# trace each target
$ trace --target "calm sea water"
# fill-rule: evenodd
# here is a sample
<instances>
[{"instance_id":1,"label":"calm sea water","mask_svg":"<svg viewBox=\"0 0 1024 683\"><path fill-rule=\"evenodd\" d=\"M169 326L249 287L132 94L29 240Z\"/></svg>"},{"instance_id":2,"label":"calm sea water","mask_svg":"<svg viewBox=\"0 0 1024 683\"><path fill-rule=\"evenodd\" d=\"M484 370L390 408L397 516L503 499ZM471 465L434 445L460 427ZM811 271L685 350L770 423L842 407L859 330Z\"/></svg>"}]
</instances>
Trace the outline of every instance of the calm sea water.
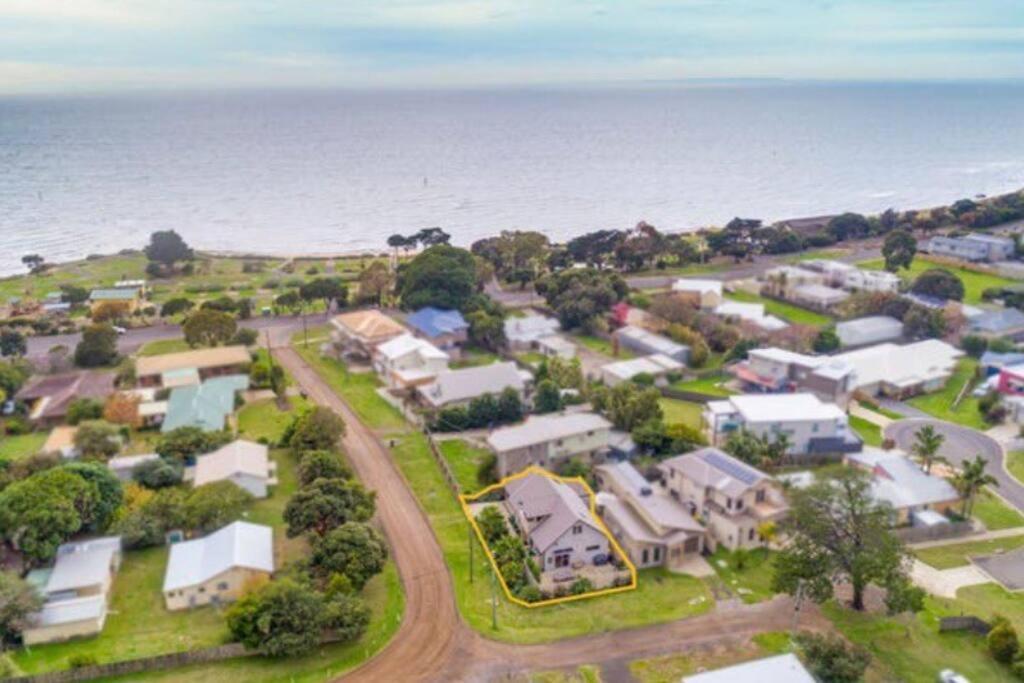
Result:
<instances>
[{"instance_id":1,"label":"calm sea water","mask_svg":"<svg viewBox=\"0 0 1024 683\"><path fill-rule=\"evenodd\" d=\"M774 219L847 210L869 211L943 203L962 197L1024 187L1024 85L977 85L680 87L451 92L295 92L31 98L0 98L0 273L18 272L20 256L34 251L54 261L142 245L152 230L175 228L198 247L263 252L335 252L382 246L388 234L441 225L463 244L503 229L530 228L561 238L592 229L630 227L642 218L668 231L722 223L735 215Z\"/></svg>"}]
</instances>

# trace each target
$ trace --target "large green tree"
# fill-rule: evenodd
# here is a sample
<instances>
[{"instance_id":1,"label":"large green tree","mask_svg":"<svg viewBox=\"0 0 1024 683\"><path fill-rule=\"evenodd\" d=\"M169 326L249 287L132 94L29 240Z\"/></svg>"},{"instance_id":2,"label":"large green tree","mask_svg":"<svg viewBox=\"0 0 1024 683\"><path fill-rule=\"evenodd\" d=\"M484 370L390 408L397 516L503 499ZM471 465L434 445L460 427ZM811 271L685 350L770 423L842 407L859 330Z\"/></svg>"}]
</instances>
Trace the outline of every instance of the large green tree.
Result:
<instances>
[{"instance_id":1,"label":"large green tree","mask_svg":"<svg viewBox=\"0 0 1024 683\"><path fill-rule=\"evenodd\" d=\"M238 519L246 507L253 499L252 495L232 482L225 480L202 485L195 488L188 494L184 502L184 513L187 525L191 529L206 533L216 530Z\"/></svg>"},{"instance_id":2,"label":"large green tree","mask_svg":"<svg viewBox=\"0 0 1024 683\"><path fill-rule=\"evenodd\" d=\"M296 417L287 434L287 445L296 452L300 452L308 450L332 450L336 448L339 440L345 433L345 425L341 417L327 407L316 406Z\"/></svg>"},{"instance_id":3,"label":"large green tree","mask_svg":"<svg viewBox=\"0 0 1024 683\"><path fill-rule=\"evenodd\" d=\"M298 467L298 476L300 485L305 486L320 478L329 479L337 478L346 479L351 478L351 472L346 465L342 462L341 457L338 453L328 450L312 450L302 453Z\"/></svg>"},{"instance_id":4,"label":"large green tree","mask_svg":"<svg viewBox=\"0 0 1024 683\"><path fill-rule=\"evenodd\" d=\"M536 290L556 313L563 328L568 329L594 327L610 310L612 306L622 300L628 293L628 284L616 273L589 268L567 270L549 275L536 282Z\"/></svg>"},{"instance_id":5,"label":"large green tree","mask_svg":"<svg viewBox=\"0 0 1024 683\"><path fill-rule=\"evenodd\" d=\"M5 357L12 356L19 357L24 356L27 352L27 343L24 335L16 330L10 329L4 329L0 331L0 355Z\"/></svg>"},{"instance_id":6,"label":"large green tree","mask_svg":"<svg viewBox=\"0 0 1024 683\"><path fill-rule=\"evenodd\" d=\"M53 558L58 546L83 528L86 519L90 518L99 495L96 485L67 470L56 468L43 471L10 485L0 493L0 531L10 544L21 551L30 564L42 564Z\"/></svg>"},{"instance_id":7,"label":"large green tree","mask_svg":"<svg viewBox=\"0 0 1024 683\"><path fill-rule=\"evenodd\" d=\"M143 251L149 260L171 268L178 261L189 260L193 258L193 251L175 230L158 231L151 234L149 243Z\"/></svg>"},{"instance_id":8,"label":"large green tree","mask_svg":"<svg viewBox=\"0 0 1024 683\"><path fill-rule=\"evenodd\" d=\"M654 387L642 387L632 382L623 382L611 388L597 387L591 391L591 402L595 409L604 414L618 430L631 431L638 426L654 419L661 420L663 415L660 405L660 392Z\"/></svg>"},{"instance_id":9,"label":"large green tree","mask_svg":"<svg viewBox=\"0 0 1024 683\"><path fill-rule=\"evenodd\" d=\"M76 346L74 356L74 363L81 367L97 367L111 365L118 358L117 345L117 333L109 323L89 325L83 330L81 339Z\"/></svg>"},{"instance_id":10,"label":"large green tree","mask_svg":"<svg viewBox=\"0 0 1024 683\"><path fill-rule=\"evenodd\" d=\"M400 268L398 289L403 309L413 310L428 306L433 306L444 309L463 309L477 290L477 277L476 264L471 252L445 244L441 244L427 249Z\"/></svg>"},{"instance_id":11,"label":"large green tree","mask_svg":"<svg viewBox=\"0 0 1024 683\"><path fill-rule=\"evenodd\" d=\"M293 656L309 652L318 645L326 617L326 612L322 596L309 587L288 578L284 578L268 583L260 589L243 597L230 608L227 615L227 624L232 635L247 648L271 657Z\"/></svg>"},{"instance_id":12,"label":"large green tree","mask_svg":"<svg viewBox=\"0 0 1024 683\"><path fill-rule=\"evenodd\" d=\"M911 285L913 293L958 301L963 300L965 289L962 281L952 272L944 268L931 268L920 274Z\"/></svg>"},{"instance_id":13,"label":"large green tree","mask_svg":"<svg viewBox=\"0 0 1024 683\"><path fill-rule=\"evenodd\" d=\"M910 268L917 250L917 243L911 232L901 229L893 231L886 235L881 252L884 258L886 271L895 272L902 268L906 269Z\"/></svg>"},{"instance_id":14,"label":"large green tree","mask_svg":"<svg viewBox=\"0 0 1024 683\"><path fill-rule=\"evenodd\" d=\"M368 491L358 482L346 479L335 478L333 479L318 479L298 491L286 504L283 514L284 519L288 526L287 533L289 537L295 537L310 531L322 537L330 530L348 522L365 522L371 518L375 510L375 492Z\"/></svg>"},{"instance_id":15,"label":"large green tree","mask_svg":"<svg viewBox=\"0 0 1024 683\"><path fill-rule=\"evenodd\" d=\"M237 323L234 317L228 313L208 308L203 308L189 315L182 327L185 340L191 347L202 346L216 346L228 343L237 332Z\"/></svg>"},{"instance_id":16,"label":"large green tree","mask_svg":"<svg viewBox=\"0 0 1024 683\"><path fill-rule=\"evenodd\" d=\"M0 643L8 645L15 643L26 625L28 615L38 610L42 605L43 599L37 590L13 572L3 571L0 575Z\"/></svg>"},{"instance_id":17,"label":"large green tree","mask_svg":"<svg viewBox=\"0 0 1024 683\"><path fill-rule=\"evenodd\" d=\"M155 446L155 452L163 457L176 459L184 462L200 455L211 452L231 441L231 435L226 432L205 432L200 428L192 426L183 426L167 432L160 437Z\"/></svg>"},{"instance_id":18,"label":"large green tree","mask_svg":"<svg viewBox=\"0 0 1024 683\"><path fill-rule=\"evenodd\" d=\"M92 420L80 423L73 438L75 447L83 458L102 460L106 460L118 453L121 447L121 443L117 426L101 420Z\"/></svg>"},{"instance_id":19,"label":"large green tree","mask_svg":"<svg viewBox=\"0 0 1024 683\"><path fill-rule=\"evenodd\" d=\"M65 464L61 468L72 473L95 486L97 494L91 507L88 516L83 516L83 525L96 532L103 532L108 528L123 501L123 490L121 482L115 474L106 466L98 462L87 462L81 461Z\"/></svg>"},{"instance_id":20,"label":"large green tree","mask_svg":"<svg viewBox=\"0 0 1024 683\"><path fill-rule=\"evenodd\" d=\"M355 590L362 590L368 580L383 570L388 554L386 541L374 528L366 524L357 522L347 522L315 541L310 562L314 571L324 576L339 574L347 578Z\"/></svg>"},{"instance_id":21,"label":"large green tree","mask_svg":"<svg viewBox=\"0 0 1024 683\"><path fill-rule=\"evenodd\" d=\"M299 294L302 299L309 302L320 300L324 302L325 308L330 308L333 302L342 307L348 300L348 287L340 278L333 278L317 278L303 284L299 287Z\"/></svg>"}]
</instances>

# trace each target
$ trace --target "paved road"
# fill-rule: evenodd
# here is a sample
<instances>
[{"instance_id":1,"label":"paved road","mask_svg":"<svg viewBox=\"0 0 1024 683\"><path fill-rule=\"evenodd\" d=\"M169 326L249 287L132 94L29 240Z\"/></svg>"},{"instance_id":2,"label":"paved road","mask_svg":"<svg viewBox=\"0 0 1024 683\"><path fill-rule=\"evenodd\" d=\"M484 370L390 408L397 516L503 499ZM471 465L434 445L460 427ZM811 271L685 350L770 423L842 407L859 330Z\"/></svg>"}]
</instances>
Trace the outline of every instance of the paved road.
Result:
<instances>
[{"instance_id":1,"label":"paved road","mask_svg":"<svg viewBox=\"0 0 1024 683\"><path fill-rule=\"evenodd\" d=\"M339 413L348 424L344 444L349 461L362 481L378 493L378 519L392 544L392 551L405 592L406 607L398 633L381 653L343 677L348 681L484 681L505 674L657 656L697 646L741 641L765 630L788 630L795 624L792 600L782 596L758 605L718 608L707 615L654 626L592 635L542 645L520 646L488 640L465 624L457 611L452 580L432 527L384 445L337 394L313 371L293 349L284 346L288 336L280 329L272 335L275 356L312 400ZM801 628L827 629L827 622L814 607L806 607L800 614Z\"/></svg>"},{"instance_id":2,"label":"paved road","mask_svg":"<svg viewBox=\"0 0 1024 683\"><path fill-rule=\"evenodd\" d=\"M989 436L976 430L940 420L912 418L895 422L885 429L885 436L894 440L898 447L909 452L914 442L914 434L923 426L930 425L946 438L938 453L955 465L961 465L964 461L980 455L990 462L988 470L999 482L997 493L1019 510L1024 512L1024 486L1006 471L1004 461L1004 451L1000 444Z\"/></svg>"}]
</instances>

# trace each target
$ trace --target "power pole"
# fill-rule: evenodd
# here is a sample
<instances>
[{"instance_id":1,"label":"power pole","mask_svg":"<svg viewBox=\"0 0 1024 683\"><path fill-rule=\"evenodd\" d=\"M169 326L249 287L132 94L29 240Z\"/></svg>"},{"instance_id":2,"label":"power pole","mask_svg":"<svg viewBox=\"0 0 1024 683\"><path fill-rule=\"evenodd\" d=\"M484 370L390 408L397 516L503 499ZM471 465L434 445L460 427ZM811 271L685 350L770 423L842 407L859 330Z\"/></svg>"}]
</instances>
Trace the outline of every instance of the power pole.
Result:
<instances>
[{"instance_id":1,"label":"power pole","mask_svg":"<svg viewBox=\"0 0 1024 683\"><path fill-rule=\"evenodd\" d=\"M308 336L307 315L307 311L305 303L302 308L302 316L303 326L304 340L303 344L304 348L308 348Z\"/></svg>"},{"instance_id":2,"label":"power pole","mask_svg":"<svg viewBox=\"0 0 1024 683\"><path fill-rule=\"evenodd\" d=\"M473 531L471 526L467 527L469 547L469 581L472 585L474 581L474 554Z\"/></svg>"},{"instance_id":3,"label":"power pole","mask_svg":"<svg viewBox=\"0 0 1024 683\"><path fill-rule=\"evenodd\" d=\"M491 581L491 592L492 614L492 630L497 630L498 626L497 619L497 605L496 582L496 571L493 565L490 569Z\"/></svg>"}]
</instances>

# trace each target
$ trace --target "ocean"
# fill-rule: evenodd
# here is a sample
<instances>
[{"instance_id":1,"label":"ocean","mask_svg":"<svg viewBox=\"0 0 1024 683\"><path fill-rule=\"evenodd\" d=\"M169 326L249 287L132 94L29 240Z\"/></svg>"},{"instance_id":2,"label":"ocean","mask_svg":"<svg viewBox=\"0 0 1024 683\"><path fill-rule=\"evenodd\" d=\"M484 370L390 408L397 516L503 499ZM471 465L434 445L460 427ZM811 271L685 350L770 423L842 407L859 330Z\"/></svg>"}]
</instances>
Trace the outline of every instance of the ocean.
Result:
<instances>
[{"instance_id":1,"label":"ocean","mask_svg":"<svg viewBox=\"0 0 1024 683\"><path fill-rule=\"evenodd\" d=\"M866 212L944 204L963 197L1004 192L1024 186L1024 84L822 85L771 83L765 84L452 91L299 91L0 97L0 275L22 271L21 255L38 252L51 262L143 245L151 231L174 228L198 248L269 253L335 253L384 246L387 235L440 225L460 244L507 229L537 229L557 239L600 228L629 228L642 219L668 232L722 223L737 215L769 220L852 210Z\"/></svg>"}]
</instances>

